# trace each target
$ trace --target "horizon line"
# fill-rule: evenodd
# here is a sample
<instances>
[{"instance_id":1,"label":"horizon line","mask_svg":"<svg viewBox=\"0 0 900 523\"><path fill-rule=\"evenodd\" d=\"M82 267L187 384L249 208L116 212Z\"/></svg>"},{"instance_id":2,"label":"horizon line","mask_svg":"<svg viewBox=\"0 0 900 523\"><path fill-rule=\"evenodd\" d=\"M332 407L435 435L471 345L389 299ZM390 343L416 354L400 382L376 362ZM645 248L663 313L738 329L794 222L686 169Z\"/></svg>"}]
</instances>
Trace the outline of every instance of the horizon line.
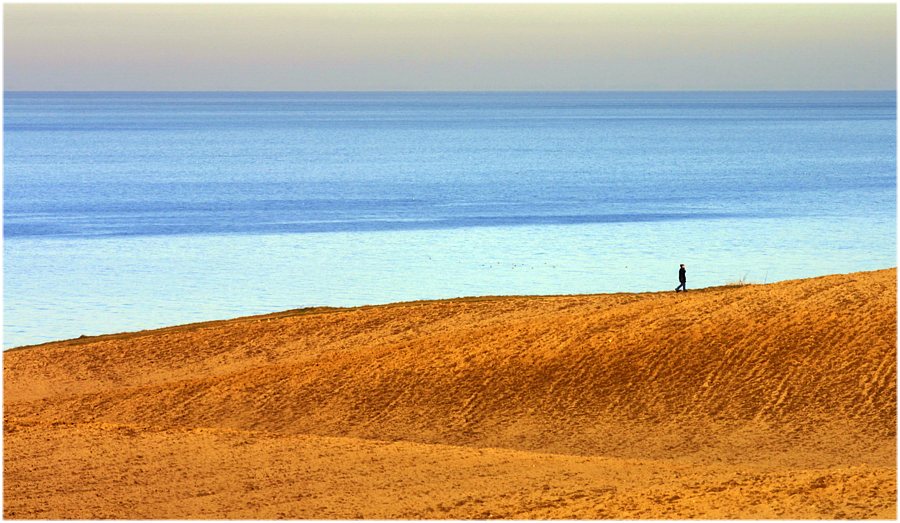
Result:
<instances>
[{"instance_id":1,"label":"horizon line","mask_svg":"<svg viewBox=\"0 0 900 523\"><path fill-rule=\"evenodd\" d=\"M445 90L368 89L300 90L263 90L259 89L241 90L233 89L157 90L109 89L62 89L58 90L42 89L4 89L2 93L156 93L265 93L407 93L414 94L419 93L450 94L473 93L636 93L682 93L686 92L699 93L746 92L897 92L897 87L882 89L499 89Z\"/></svg>"}]
</instances>

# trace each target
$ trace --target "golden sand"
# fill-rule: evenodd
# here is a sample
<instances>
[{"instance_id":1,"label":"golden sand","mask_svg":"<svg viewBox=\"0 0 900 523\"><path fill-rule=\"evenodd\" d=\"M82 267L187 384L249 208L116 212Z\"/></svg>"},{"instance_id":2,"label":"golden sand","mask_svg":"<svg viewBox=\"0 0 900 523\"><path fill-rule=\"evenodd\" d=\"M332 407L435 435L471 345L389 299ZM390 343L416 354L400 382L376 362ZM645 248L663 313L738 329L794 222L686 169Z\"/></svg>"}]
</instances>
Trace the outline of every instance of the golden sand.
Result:
<instances>
[{"instance_id":1,"label":"golden sand","mask_svg":"<svg viewBox=\"0 0 900 523\"><path fill-rule=\"evenodd\" d=\"M896 269L769 284L662 293L465 299L342 309L317 309L59 342L4 353L4 517L9 518L452 518L680 518L895 518L896 506Z\"/></svg>"}]
</instances>

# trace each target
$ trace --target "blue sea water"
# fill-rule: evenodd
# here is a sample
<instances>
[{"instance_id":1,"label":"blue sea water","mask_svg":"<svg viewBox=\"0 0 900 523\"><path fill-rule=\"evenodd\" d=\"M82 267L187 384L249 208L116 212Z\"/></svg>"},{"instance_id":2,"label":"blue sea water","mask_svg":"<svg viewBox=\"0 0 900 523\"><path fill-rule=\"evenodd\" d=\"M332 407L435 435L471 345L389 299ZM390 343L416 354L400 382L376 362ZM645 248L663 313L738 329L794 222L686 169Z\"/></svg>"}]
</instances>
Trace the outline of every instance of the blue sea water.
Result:
<instances>
[{"instance_id":1,"label":"blue sea water","mask_svg":"<svg viewBox=\"0 0 900 523\"><path fill-rule=\"evenodd\" d=\"M891 92L325 93L4 93L4 347L320 305L342 306L473 295L556 294L673 290L679 262L687 264L689 289L745 280L763 282L896 266L896 94Z\"/></svg>"}]
</instances>

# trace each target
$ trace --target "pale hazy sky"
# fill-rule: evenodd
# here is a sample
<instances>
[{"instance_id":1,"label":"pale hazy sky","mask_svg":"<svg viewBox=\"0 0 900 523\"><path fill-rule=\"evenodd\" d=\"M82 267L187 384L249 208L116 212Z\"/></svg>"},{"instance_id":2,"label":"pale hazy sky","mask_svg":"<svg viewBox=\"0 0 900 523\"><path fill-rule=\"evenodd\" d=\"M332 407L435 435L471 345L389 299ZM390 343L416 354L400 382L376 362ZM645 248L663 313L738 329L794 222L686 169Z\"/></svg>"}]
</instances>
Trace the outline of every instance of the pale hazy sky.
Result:
<instances>
[{"instance_id":1,"label":"pale hazy sky","mask_svg":"<svg viewBox=\"0 0 900 523\"><path fill-rule=\"evenodd\" d=\"M896 6L892 4L859 5L817 4L606 4L355 4L156 4L8 4L4 6L4 84L6 90L519 90L896 89Z\"/></svg>"}]
</instances>

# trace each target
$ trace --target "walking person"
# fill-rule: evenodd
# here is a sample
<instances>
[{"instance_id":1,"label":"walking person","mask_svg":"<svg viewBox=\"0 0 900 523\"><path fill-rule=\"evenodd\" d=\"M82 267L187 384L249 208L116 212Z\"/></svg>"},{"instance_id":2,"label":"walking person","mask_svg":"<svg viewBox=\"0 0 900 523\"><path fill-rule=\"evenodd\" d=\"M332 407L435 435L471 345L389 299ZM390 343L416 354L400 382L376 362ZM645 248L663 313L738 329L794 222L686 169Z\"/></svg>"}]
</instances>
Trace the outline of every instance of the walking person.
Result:
<instances>
[{"instance_id":1,"label":"walking person","mask_svg":"<svg viewBox=\"0 0 900 523\"><path fill-rule=\"evenodd\" d=\"M674 291L679 292L682 290L687 291L686 286L686 270L684 264L680 264L679 274L679 278L680 284Z\"/></svg>"}]
</instances>

